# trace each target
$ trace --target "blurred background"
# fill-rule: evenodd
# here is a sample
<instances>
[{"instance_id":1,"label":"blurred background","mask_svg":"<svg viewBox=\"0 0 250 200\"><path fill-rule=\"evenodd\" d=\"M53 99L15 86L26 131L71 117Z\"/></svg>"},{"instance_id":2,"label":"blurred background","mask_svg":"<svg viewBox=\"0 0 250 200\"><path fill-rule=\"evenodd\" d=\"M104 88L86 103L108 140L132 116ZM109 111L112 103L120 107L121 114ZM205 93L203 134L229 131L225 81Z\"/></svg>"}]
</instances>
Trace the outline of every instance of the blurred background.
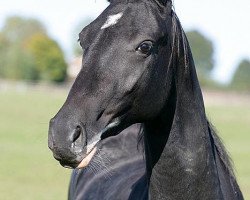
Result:
<instances>
[{"instance_id":1,"label":"blurred background","mask_svg":"<svg viewBox=\"0 0 250 200\"><path fill-rule=\"evenodd\" d=\"M46 0L41 1L37 0L9 0L1 2L0 11L0 152L0 199L9 200L32 200L48 200L67 199L70 170L62 168L54 159L47 146L47 135L49 119L53 117L65 100L71 85L81 67L81 49L77 41L79 32L102 12L108 4L105 0L76 0L72 1ZM202 88L208 117L216 127L234 161L236 175L246 200L250 200L250 41L249 37L250 31L250 1L244 0L232 1L234 0L220 1L212 0L206 1L194 0L190 1L180 0L174 0L174 7L185 29L190 42L196 64L197 71Z\"/></svg>"}]
</instances>

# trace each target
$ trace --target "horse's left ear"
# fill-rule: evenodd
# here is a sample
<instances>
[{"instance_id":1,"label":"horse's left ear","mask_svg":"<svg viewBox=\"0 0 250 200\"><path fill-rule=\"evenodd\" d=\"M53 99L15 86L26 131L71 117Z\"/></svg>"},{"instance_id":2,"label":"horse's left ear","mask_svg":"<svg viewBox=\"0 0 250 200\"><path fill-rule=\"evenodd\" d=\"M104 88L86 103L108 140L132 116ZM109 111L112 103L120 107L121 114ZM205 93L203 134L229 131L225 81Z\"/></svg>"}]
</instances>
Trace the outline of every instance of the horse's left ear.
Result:
<instances>
[{"instance_id":1,"label":"horse's left ear","mask_svg":"<svg viewBox=\"0 0 250 200\"><path fill-rule=\"evenodd\" d=\"M110 3L112 3L116 0L106 0Z\"/></svg>"},{"instance_id":2,"label":"horse's left ear","mask_svg":"<svg viewBox=\"0 0 250 200\"><path fill-rule=\"evenodd\" d=\"M166 14L171 14L172 12L172 0L154 0L159 6L160 4L161 9L163 7Z\"/></svg>"},{"instance_id":3,"label":"horse's left ear","mask_svg":"<svg viewBox=\"0 0 250 200\"><path fill-rule=\"evenodd\" d=\"M172 0L154 0L156 1L162 5L165 6L171 6L172 8Z\"/></svg>"}]
</instances>

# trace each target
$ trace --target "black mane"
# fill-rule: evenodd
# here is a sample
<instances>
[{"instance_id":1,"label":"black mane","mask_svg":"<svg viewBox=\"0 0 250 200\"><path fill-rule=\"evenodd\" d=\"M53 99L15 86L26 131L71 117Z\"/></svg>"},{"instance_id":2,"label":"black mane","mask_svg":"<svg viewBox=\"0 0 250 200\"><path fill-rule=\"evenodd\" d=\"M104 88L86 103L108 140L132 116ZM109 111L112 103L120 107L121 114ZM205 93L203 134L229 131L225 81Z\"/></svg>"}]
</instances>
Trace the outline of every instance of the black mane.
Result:
<instances>
[{"instance_id":1,"label":"black mane","mask_svg":"<svg viewBox=\"0 0 250 200\"><path fill-rule=\"evenodd\" d=\"M168 65L174 71L175 77L173 77L171 85L175 92L170 94L174 97L174 101L163 111L169 114L166 116L162 114L164 122L168 128L163 129L162 135L166 137L167 143L163 140L161 149L163 148L158 157L155 154L156 160L148 159L146 164L150 166L146 171L152 171L152 176L150 172L150 191L152 199L214 199L218 198L227 200L244 199L235 178L230 158L227 153L222 142L214 130L211 124L206 118L202 95L196 73L193 59L190 47L184 31L176 14L172 10L172 45L167 48L171 53ZM211 163L209 169L205 159L202 165L201 157L197 157L197 160L201 165L189 166L189 162L184 160L182 155L183 151L175 147L176 145L181 147L195 155L197 150L195 148L197 141L204 142L204 146L200 146L204 152L203 154L208 156ZM186 196L183 196L184 191L184 187L172 179L173 173L178 178L175 173L179 173L180 182L184 179L188 181L181 184L189 185L193 183L187 180L195 178L197 175L189 175L185 170L199 174L197 178L203 181L204 188L199 184L197 188L199 187L201 192L195 190ZM155 134L155 128L160 125L158 119L154 122L150 122L149 128L147 127L144 136L152 139L150 135ZM209 174L211 173L211 177L208 177L204 174L196 170L203 165L206 166ZM184 171L183 172L171 169L176 166L175 162L182 162ZM153 147L154 143L146 139L145 143ZM172 189L170 185L175 185L176 189L178 188L178 192ZM207 188L206 184L210 185L213 182L213 187ZM192 142L192 137L196 137L196 142ZM184 144L175 140L186 141ZM172 159L173 164L167 164ZM215 192L204 192L208 190ZM167 116L172 115L172 119ZM212 155L208 152L212 150ZM218 176L218 182L215 181ZM189 112L194 113L192 116ZM171 183L165 184L169 181ZM156 145L159 147L159 143ZM172 143L176 143L174 146ZM196 159L194 156L192 159Z\"/></svg>"},{"instance_id":2,"label":"black mane","mask_svg":"<svg viewBox=\"0 0 250 200\"><path fill-rule=\"evenodd\" d=\"M223 164L227 171L229 176L232 178L232 182L235 182L235 176L231 158L230 157L223 143L220 138L217 134L214 127L209 120L207 120L208 126L209 131L211 135L211 141L215 147L215 150L218 154ZM185 33L182 27L180 25L178 29L177 27L178 27L177 23L181 24L179 20L177 15L173 12L174 18L177 19L173 21L173 37L175 37L177 35L181 36L183 39L182 38L183 44L184 56L185 64L185 68L188 68L188 64L194 62L193 59L190 47ZM182 41L178 41L179 44ZM174 39L173 41L173 46L174 44Z\"/></svg>"}]
</instances>

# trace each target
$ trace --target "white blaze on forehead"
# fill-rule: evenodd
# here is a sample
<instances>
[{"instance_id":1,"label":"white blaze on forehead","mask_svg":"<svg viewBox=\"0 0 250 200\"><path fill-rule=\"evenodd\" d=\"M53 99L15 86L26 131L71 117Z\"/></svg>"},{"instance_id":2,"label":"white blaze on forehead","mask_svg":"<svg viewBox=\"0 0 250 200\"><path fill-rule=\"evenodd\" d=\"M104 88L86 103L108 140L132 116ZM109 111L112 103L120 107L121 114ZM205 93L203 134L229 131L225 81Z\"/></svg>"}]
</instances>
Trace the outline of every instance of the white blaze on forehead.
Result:
<instances>
[{"instance_id":1,"label":"white blaze on forehead","mask_svg":"<svg viewBox=\"0 0 250 200\"><path fill-rule=\"evenodd\" d=\"M107 20L106 21L101 28L102 29L108 28L109 27L115 25L118 21L123 15L123 14L121 11L120 13L113 15L108 16Z\"/></svg>"}]
</instances>

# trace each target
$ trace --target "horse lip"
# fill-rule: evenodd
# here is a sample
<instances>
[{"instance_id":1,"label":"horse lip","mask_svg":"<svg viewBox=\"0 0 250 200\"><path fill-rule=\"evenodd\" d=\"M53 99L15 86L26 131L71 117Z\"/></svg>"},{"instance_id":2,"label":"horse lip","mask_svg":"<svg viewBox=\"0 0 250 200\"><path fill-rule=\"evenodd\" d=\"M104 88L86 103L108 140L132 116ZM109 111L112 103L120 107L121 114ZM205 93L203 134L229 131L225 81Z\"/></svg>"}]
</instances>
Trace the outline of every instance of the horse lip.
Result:
<instances>
[{"instance_id":1,"label":"horse lip","mask_svg":"<svg viewBox=\"0 0 250 200\"><path fill-rule=\"evenodd\" d=\"M78 166L84 161L82 160L84 160L90 156L90 154L92 154L94 150L98 149L97 148L98 142L97 142L81 160L77 162L68 162L62 161L58 159L57 159L61 165L65 168L71 169L80 168L82 168Z\"/></svg>"},{"instance_id":2,"label":"horse lip","mask_svg":"<svg viewBox=\"0 0 250 200\"><path fill-rule=\"evenodd\" d=\"M90 146L87 145L86 148L87 146L87 151L85 156L82 158L80 162L79 161L75 167L74 165L74 168L78 168L78 169L86 167L91 160L95 154L98 148L98 146L101 140L100 139L90 144Z\"/></svg>"},{"instance_id":3,"label":"horse lip","mask_svg":"<svg viewBox=\"0 0 250 200\"><path fill-rule=\"evenodd\" d=\"M60 165L64 167L64 168L73 169L77 168L78 166L82 161L84 159L89 155L96 146L96 145L83 157L85 158L79 158L81 157L79 153L78 155L77 158L69 160L64 160L57 156L58 155L53 155L56 160L59 161Z\"/></svg>"},{"instance_id":4,"label":"horse lip","mask_svg":"<svg viewBox=\"0 0 250 200\"><path fill-rule=\"evenodd\" d=\"M78 165L78 163L69 163L61 161L59 161L62 166L69 169L73 169L77 167Z\"/></svg>"},{"instance_id":5,"label":"horse lip","mask_svg":"<svg viewBox=\"0 0 250 200\"><path fill-rule=\"evenodd\" d=\"M92 159L95 154L97 150L97 146L95 145L89 152L81 161L75 168L81 169L82 168L86 167Z\"/></svg>"}]
</instances>

